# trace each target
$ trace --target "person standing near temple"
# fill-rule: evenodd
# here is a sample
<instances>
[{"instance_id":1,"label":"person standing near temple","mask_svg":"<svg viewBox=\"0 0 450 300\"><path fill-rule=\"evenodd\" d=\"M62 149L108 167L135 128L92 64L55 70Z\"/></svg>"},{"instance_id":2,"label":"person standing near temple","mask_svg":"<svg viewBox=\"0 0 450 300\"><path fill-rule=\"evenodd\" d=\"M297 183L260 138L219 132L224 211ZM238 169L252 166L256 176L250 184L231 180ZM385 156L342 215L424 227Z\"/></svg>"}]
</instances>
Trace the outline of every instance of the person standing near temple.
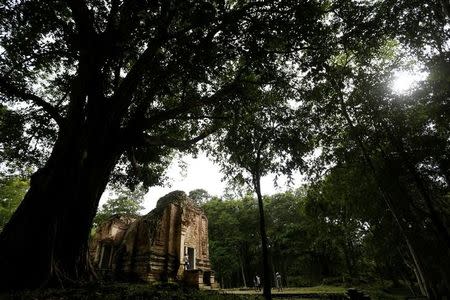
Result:
<instances>
[{"instance_id":1,"label":"person standing near temple","mask_svg":"<svg viewBox=\"0 0 450 300\"><path fill-rule=\"evenodd\" d=\"M278 290L278 291L282 291L282 285L281 276L279 272L276 272L275 276L276 282L276 286Z\"/></svg>"},{"instance_id":2,"label":"person standing near temple","mask_svg":"<svg viewBox=\"0 0 450 300\"><path fill-rule=\"evenodd\" d=\"M185 254L185 260L184 258L185 264L185 270L189 270L190 269L189 262L189 258L188 254Z\"/></svg>"},{"instance_id":3,"label":"person standing near temple","mask_svg":"<svg viewBox=\"0 0 450 300\"><path fill-rule=\"evenodd\" d=\"M259 275L256 275L255 278L255 288L257 291L261 291L261 281Z\"/></svg>"}]
</instances>

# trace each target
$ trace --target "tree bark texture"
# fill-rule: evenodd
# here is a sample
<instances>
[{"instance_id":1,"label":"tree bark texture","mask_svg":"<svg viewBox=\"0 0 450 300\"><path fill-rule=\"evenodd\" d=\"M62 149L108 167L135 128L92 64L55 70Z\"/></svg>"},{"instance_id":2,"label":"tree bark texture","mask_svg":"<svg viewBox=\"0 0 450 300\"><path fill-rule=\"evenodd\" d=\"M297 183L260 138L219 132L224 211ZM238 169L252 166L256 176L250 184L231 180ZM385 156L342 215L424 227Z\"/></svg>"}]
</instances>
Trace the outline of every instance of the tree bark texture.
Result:
<instances>
[{"instance_id":1,"label":"tree bark texture","mask_svg":"<svg viewBox=\"0 0 450 300\"><path fill-rule=\"evenodd\" d=\"M88 132L78 128L72 128L61 132L47 163L32 176L29 190L15 213L0 235L0 290L31 288L52 285L61 285L86 279L93 276L88 257L88 238L99 200L107 184L110 175L119 157L113 145L107 142L108 133Z\"/></svg>"},{"instance_id":2,"label":"tree bark texture","mask_svg":"<svg viewBox=\"0 0 450 300\"><path fill-rule=\"evenodd\" d=\"M59 123L59 132L51 154L45 165L32 175L29 191L0 236L0 290L35 288L46 286L61 286L88 280L95 275L90 264L88 254L88 240L90 231L100 198L108 182L110 175L123 151L119 133L119 129L124 112L120 111L114 114L113 99L105 99L103 87L105 80L101 67L105 59L100 39L89 26L89 20L83 20L87 15L83 3L72 2L72 7L79 29L80 41L77 73L70 84L70 99L65 116ZM130 93L120 98L126 104Z\"/></svg>"}]
</instances>

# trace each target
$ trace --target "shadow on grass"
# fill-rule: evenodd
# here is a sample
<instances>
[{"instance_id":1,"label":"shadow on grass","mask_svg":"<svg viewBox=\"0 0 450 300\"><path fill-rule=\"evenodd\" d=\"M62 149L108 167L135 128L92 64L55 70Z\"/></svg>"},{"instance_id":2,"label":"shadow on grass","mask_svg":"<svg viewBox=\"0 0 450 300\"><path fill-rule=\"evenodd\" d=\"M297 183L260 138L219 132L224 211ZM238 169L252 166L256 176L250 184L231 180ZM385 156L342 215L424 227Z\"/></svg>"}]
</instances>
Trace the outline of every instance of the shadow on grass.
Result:
<instances>
[{"instance_id":1,"label":"shadow on grass","mask_svg":"<svg viewBox=\"0 0 450 300\"><path fill-rule=\"evenodd\" d=\"M114 284L102 284L88 285L75 288L59 289L42 289L31 291L27 291L13 292L0 294L0 300L64 300L68 299L85 300L98 300L102 299L109 300L148 300L207 300L240 300L249 299L254 300L262 298L256 296L224 294L218 291L199 290L185 287L174 283L138 284L122 283L116 283Z\"/></svg>"}]
</instances>

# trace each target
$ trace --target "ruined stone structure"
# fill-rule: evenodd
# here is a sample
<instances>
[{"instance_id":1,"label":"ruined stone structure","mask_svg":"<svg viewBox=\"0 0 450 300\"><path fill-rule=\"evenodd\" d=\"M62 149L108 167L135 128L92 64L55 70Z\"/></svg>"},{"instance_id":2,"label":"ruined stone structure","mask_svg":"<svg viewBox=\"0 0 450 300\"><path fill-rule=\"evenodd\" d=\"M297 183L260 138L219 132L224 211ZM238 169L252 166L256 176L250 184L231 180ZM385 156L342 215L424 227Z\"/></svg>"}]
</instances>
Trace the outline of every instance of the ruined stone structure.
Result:
<instances>
[{"instance_id":1,"label":"ruined stone structure","mask_svg":"<svg viewBox=\"0 0 450 300\"><path fill-rule=\"evenodd\" d=\"M123 216L114 216L106 222L100 225L91 241L90 247L94 265L104 277L125 280L137 280L150 282L157 281L182 281L190 285L202 288L210 287L215 285L213 273L210 268L208 242L208 222L204 213L184 192L176 191L168 194L158 200L156 208L146 215L138 218Z\"/></svg>"}]
</instances>

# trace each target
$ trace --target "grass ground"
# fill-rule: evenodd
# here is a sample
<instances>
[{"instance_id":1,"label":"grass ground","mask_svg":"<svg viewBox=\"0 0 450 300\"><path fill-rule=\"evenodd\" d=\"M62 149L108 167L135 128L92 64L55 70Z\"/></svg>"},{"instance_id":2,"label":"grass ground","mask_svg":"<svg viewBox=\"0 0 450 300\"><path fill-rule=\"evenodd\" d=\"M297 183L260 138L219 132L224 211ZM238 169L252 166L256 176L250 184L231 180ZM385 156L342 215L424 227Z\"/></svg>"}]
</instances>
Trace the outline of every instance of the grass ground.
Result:
<instances>
[{"instance_id":1,"label":"grass ground","mask_svg":"<svg viewBox=\"0 0 450 300\"><path fill-rule=\"evenodd\" d=\"M271 289L273 294L287 293L298 294L342 294L346 292L347 288L338 286L319 285L321 286L294 288L285 288L280 292L275 289ZM227 289L222 291L235 294L254 294L256 293L254 289Z\"/></svg>"},{"instance_id":2,"label":"grass ground","mask_svg":"<svg viewBox=\"0 0 450 300\"><path fill-rule=\"evenodd\" d=\"M243 295L225 294L220 291L201 291L180 286L176 284L152 284L154 285L145 284L115 283L102 285L97 284L74 288L58 289L45 289L30 291L13 292L0 294L0 300L69 300L73 299L78 300L146 300L235 300L257 299L258 295Z\"/></svg>"},{"instance_id":3,"label":"grass ground","mask_svg":"<svg viewBox=\"0 0 450 300\"><path fill-rule=\"evenodd\" d=\"M411 295L408 289L404 288L383 288L379 286L373 285L363 285L355 287L359 290L364 292L370 296L372 300L396 300L405 299L406 297ZM294 294L298 294L300 299L301 295L307 295L316 294L319 296L325 296L331 294L345 294L349 287L326 285L321 285L317 286L311 287L289 288L285 288L281 293L274 289L271 291L274 295L283 293ZM224 292L237 295L248 295L261 294L261 292L256 292L252 289L226 289L228 290L223 290Z\"/></svg>"}]
</instances>

